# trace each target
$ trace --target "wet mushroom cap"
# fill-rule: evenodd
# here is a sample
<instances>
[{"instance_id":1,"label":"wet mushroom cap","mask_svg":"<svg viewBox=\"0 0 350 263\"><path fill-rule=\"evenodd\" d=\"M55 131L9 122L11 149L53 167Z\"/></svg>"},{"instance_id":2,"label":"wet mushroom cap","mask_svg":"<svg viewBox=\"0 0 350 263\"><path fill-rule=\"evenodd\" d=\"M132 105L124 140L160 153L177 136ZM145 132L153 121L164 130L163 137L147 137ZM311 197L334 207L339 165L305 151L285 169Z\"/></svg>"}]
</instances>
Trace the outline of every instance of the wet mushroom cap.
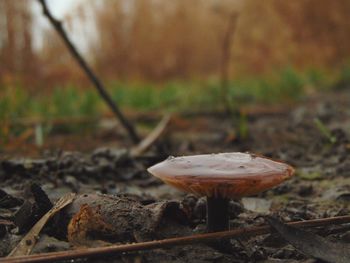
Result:
<instances>
[{"instance_id":1,"label":"wet mushroom cap","mask_svg":"<svg viewBox=\"0 0 350 263\"><path fill-rule=\"evenodd\" d=\"M230 198L240 198L238 197L253 195L271 188L279 184L293 175L294 171L292 167L285 163L248 153L233 152L235 153L229 153L209 154L178 157L170 157L164 161L153 166L148 169L150 173L159 178L166 183L175 187L180 190L200 196Z\"/></svg>"}]
</instances>

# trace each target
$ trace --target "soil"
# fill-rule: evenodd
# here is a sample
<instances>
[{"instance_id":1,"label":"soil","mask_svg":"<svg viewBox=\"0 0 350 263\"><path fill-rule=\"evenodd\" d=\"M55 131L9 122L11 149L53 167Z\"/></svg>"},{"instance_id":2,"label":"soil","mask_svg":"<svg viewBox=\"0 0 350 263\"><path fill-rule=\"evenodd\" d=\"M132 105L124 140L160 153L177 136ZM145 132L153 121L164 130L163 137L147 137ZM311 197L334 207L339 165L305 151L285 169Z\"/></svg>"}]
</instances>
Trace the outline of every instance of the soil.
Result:
<instances>
[{"instance_id":1,"label":"soil","mask_svg":"<svg viewBox=\"0 0 350 263\"><path fill-rule=\"evenodd\" d=\"M314 96L297 105L285 107L277 110L264 108L246 110L246 121L234 121L225 114L212 113L202 114L190 114L174 117L166 135L162 137L157 147L140 157L131 157L123 146L127 145L124 137L116 132L114 128L95 130L86 136L64 135L55 134L44 150L21 151L30 144L23 143L16 149L8 147L3 150L0 166L0 239L0 256L6 256L44 213L49 210L53 202L66 193L75 192L78 196L73 203L47 224L43 231L32 253L65 250L83 246L93 247L114 243L138 242L205 232L206 199L176 191L146 172L148 167L172 155L242 151L249 151L287 162L296 168L296 175L285 183L261 194L230 202L231 228L237 228L265 224L264 215L274 215L285 222L330 217L350 214L350 93L346 91ZM298 262L318 262L299 251L275 234L270 234L230 241L225 247L209 244L197 244L98 258L94 262ZM350 224L325 226L309 230L328 239L343 243L350 243Z\"/></svg>"}]
</instances>

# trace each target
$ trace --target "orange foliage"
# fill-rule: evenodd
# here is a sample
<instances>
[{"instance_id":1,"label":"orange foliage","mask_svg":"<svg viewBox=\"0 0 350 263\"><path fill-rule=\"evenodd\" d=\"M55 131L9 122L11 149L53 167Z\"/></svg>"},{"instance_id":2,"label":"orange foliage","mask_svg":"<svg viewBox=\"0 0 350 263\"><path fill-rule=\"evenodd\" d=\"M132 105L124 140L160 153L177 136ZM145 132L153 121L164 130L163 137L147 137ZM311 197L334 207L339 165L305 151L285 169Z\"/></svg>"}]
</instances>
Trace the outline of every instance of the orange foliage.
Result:
<instances>
[{"instance_id":1,"label":"orange foliage","mask_svg":"<svg viewBox=\"0 0 350 263\"><path fill-rule=\"evenodd\" d=\"M333 1L331 0L305 0L291 1L269 0L264 1L248 0L241 14L240 23L236 38L237 41L233 47L235 56L234 63L238 65L244 65L247 70L263 71L281 65L293 65L301 68L311 66L321 67L328 66L338 66L345 62L349 57L350 53L350 49L346 48L350 45L350 38L347 33L350 29L350 23L348 16L350 9L350 2L346 0Z\"/></svg>"},{"instance_id":2,"label":"orange foliage","mask_svg":"<svg viewBox=\"0 0 350 263\"><path fill-rule=\"evenodd\" d=\"M30 5L29 1L23 1L1 0L0 3L0 62L0 83L6 84L15 82L19 76L28 80L28 81L32 81L36 73L36 57L34 53L32 42L32 24L33 18L30 9ZM30 67L28 64L30 61Z\"/></svg>"},{"instance_id":3,"label":"orange foliage","mask_svg":"<svg viewBox=\"0 0 350 263\"><path fill-rule=\"evenodd\" d=\"M130 79L163 80L177 78L187 79L192 78L206 78L220 74L224 43L230 17L233 13L239 13L238 22L231 47L232 53L229 61L231 65L230 76L242 73L261 73L281 66L292 65L301 68L312 66L323 67L332 67L342 65L350 55L350 21L348 17L350 10L350 0L304 0L292 1L270 0L261 1L257 0L174 0L170 1L158 0L103 0L90 2L87 6L83 0L80 6L74 9L70 15L68 26L74 27L73 34L82 34L89 61L104 79ZM19 78L29 86L36 86L39 81L53 85L67 82L82 83L85 79L63 44L52 30L45 32L43 49L34 51L32 43L32 28L33 18L29 1L0 0L0 83L7 83Z\"/></svg>"}]
</instances>

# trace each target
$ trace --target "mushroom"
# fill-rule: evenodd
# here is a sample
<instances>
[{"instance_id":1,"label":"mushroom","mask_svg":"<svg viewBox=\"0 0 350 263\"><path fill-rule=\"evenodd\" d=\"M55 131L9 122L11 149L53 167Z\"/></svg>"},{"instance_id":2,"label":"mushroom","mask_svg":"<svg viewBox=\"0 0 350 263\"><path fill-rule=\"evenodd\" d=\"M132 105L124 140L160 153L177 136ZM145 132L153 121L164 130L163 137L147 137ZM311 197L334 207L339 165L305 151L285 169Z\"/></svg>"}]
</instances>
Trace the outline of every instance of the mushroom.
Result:
<instances>
[{"instance_id":1,"label":"mushroom","mask_svg":"<svg viewBox=\"0 0 350 263\"><path fill-rule=\"evenodd\" d=\"M248 153L234 152L230 153L208 154L179 157L170 157L164 161L153 166L147 169L151 174L159 178L165 183L175 187L182 191L194 194L198 196L206 196L207 200L207 231L212 232L223 231L229 229L229 200L256 194L271 188L279 184L293 175L294 169L287 164L260 156Z\"/></svg>"}]
</instances>

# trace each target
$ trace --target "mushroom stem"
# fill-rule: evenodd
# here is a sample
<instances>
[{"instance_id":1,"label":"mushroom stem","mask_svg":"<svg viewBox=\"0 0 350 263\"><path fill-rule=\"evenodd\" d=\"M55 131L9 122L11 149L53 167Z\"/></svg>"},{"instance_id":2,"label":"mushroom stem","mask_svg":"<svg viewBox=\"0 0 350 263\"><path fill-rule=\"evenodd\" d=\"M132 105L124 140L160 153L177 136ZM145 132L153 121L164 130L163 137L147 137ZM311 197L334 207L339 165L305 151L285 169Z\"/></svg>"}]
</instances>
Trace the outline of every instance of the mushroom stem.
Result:
<instances>
[{"instance_id":1,"label":"mushroom stem","mask_svg":"<svg viewBox=\"0 0 350 263\"><path fill-rule=\"evenodd\" d=\"M217 232L227 230L229 229L229 199L224 198L220 197L207 197L207 226L208 232Z\"/></svg>"}]
</instances>

